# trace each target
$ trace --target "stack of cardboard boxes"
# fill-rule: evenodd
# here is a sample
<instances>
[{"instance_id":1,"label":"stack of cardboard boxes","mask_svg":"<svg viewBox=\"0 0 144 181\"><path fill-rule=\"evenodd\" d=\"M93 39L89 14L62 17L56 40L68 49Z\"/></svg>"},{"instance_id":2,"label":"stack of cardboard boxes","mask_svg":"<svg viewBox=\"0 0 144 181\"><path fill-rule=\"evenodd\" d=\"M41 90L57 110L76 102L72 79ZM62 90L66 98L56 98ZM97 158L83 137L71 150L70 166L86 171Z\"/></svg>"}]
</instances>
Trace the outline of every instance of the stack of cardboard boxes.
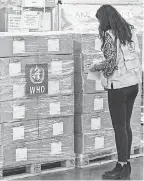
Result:
<instances>
[{"instance_id":1,"label":"stack of cardboard boxes","mask_svg":"<svg viewBox=\"0 0 144 181\"><path fill-rule=\"evenodd\" d=\"M75 121L74 119L75 125L74 129L75 133L75 150L77 161L77 166L80 167L88 164L91 158L92 154L95 158L103 156L115 151L114 137L114 133L113 131L108 108L108 103L107 92L103 88L101 84L100 80L91 80L87 79L89 66L95 63L100 61L104 57L100 51L100 41L97 34L83 34L81 35L76 35L74 44L75 54Z\"/></svg>"},{"instance_id":2,"label":"stack of cardboard boxes","mask_svg":"<svg viewBox=\"0 0 144 181\"><path fill-rule=\"evenodd\" d=\"M74 126L74 86L73 82L74 76L73 42L72 35L66 35L64 34L60 35L55 33L53 34L45 34L42 36L36 34L22 35L3 35L0 40L1 52L0 57L0 66L1 68L0 77L0 131L1 135L0 140L0 162L2 163L1 167L11 167L32 164L58 161L67 160L71 163L69 166L74 167L74 134L73 130Z\"/></svg>"}]
</instances>

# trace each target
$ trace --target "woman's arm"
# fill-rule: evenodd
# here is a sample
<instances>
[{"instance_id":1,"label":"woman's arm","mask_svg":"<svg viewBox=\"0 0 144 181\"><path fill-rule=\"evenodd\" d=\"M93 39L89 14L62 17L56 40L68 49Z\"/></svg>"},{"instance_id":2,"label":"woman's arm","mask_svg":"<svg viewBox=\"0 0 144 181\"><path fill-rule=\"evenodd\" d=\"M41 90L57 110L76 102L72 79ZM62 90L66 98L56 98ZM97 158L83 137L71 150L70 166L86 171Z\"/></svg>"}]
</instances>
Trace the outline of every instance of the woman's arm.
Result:
<instances>
[{"instance_id":1,"label":"woman's arm","mask_svg":"<svg viewBox=\"0 0 144 181\"><path fill-rule=\"evenodd\" d=\"M105 44L103 49L104 61L101 62L93 65L90 69L90 71L94 72L95 71L100 71L104 70L107 65L108 62L109 64L109 60L114 61L116 61L116 55L117 57L116 53L117 55L117 49L116 44L113 39L109 33L106 33L105 40Z\"/></svg>"}]
</instances>

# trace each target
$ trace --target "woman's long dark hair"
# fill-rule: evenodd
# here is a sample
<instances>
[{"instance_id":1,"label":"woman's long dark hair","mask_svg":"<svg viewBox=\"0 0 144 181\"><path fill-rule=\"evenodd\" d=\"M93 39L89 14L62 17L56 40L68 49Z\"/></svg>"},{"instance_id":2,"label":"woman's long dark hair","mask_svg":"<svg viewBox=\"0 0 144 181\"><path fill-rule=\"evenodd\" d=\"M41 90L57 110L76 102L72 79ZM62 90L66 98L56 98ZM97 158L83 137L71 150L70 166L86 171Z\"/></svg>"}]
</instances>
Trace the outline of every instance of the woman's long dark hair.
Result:
<instances>
[{"instance_id":1,"label":"woman's long dark hair","mask_svg":"<svg viewBox=\"0 0 144 181\"><path fill-rule=\"evenodd\" d=\"M119 38L121 44L126 45L126 43L131 43L132 41L132 34L131 30L135 27L134 26L126 22L126 21L118 12L113 6L109 5L102 5L98 10L96 14L96 16L100 23L99 28L99 34L102 41L103 42L102 47L104 46L105 38L105 33L107 30L111 30L115 37L118 38Z\"/></svg>"}]
</instances>

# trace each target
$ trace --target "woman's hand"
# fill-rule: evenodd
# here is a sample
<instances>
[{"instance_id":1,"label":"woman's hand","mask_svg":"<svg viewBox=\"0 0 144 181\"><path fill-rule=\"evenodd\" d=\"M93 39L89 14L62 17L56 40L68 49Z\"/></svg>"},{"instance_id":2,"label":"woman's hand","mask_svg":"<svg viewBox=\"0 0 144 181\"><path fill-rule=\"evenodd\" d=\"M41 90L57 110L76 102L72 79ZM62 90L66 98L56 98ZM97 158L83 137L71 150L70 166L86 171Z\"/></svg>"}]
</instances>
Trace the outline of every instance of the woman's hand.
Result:
<instances>
[{"instance_id":1,"label":"woman's hand","mask_svg":"<svg viewBox=\"0 0 144 181\"><path fill-rule=\"evenodd\" d=\"M89 67L89 71L92 72L96 72L94 65L92 65Z\"/></svg>"}]
</instances>

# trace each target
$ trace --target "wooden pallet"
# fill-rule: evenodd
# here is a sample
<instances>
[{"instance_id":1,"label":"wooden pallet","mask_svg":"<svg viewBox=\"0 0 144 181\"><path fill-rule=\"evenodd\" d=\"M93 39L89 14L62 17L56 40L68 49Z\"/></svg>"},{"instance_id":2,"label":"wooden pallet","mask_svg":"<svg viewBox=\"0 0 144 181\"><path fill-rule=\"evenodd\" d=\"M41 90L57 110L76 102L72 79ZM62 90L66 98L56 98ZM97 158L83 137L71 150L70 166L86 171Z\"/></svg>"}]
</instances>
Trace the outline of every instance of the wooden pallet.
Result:
<instances>
[{"instance_id":1,"label":"wooden pallet","mask_svg":"<svg viewBox=\"0 0 144 181\"><path fill-rule=\"evenodd\" d=\"M55 172L64 171L75 168L75 158L70 158L72 159L64 160L55 162L47 163L49 162L25 165L18 167L14 167L4 168L6 167L0 168L0 180L15 180L24 178L28 177L35 176L43 174Z\"/></svg>"},{"instance_id":2,"label":"wooden pallet","mask_svg":"<svg viewBox=\"0 0 144 181\"><path fill-rule=\"evenodd\" d=\"M93 166L97 166L108 163L112 162L117 161L117 154L115 150L114 152L111 148L109 151L104 152L100 155L96 154L91 154L87 155L79 154L76 155L76 167L79 168L84 168ZM132 148L131 154L131 158L135 158L138 157L143 156L143 148L140 144L140 146L136 146Z\"/></svg>"}]
</instances>

